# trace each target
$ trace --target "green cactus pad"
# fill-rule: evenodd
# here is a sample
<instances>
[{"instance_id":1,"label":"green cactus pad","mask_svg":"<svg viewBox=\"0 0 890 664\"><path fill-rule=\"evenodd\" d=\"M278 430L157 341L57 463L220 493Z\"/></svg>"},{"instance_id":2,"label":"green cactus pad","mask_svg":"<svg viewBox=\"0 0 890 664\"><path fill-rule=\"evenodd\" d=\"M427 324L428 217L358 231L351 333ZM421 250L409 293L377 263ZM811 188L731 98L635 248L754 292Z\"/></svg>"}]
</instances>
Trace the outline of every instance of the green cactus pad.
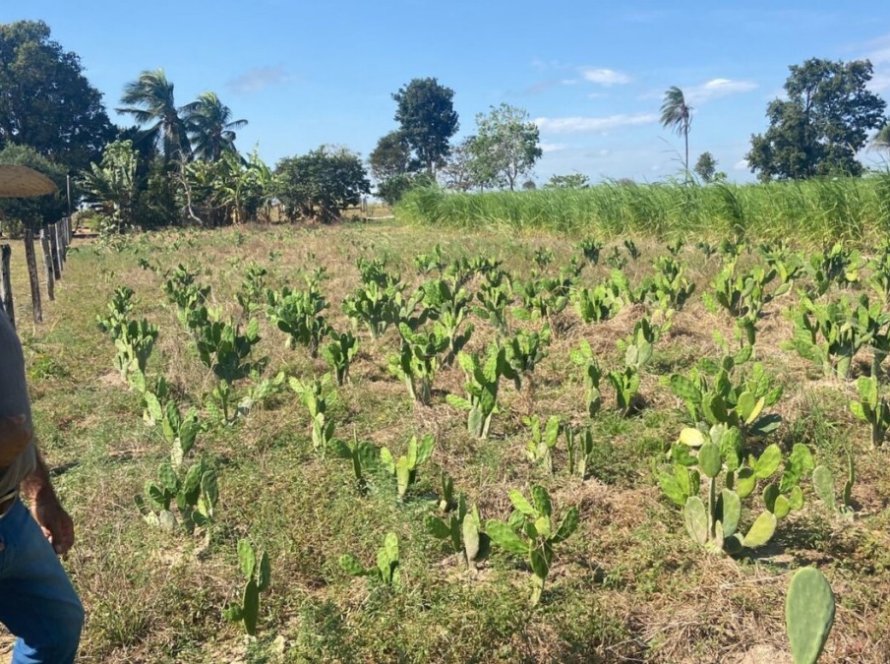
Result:
<instances>
[{"instance_id":1,"label":"green cactus pad","mask_svg":"<svg viewBox=\"0 0 890 664\"><path fill-rule=\"evenodd\" d=\"M835 599L829 583L820 571L811 567L806 567L799 570L793 577L787 594L785 607L786 629L791 648L794 664L815 664L821 654L832 627L835 614Z\"/></svg>"}]
</instances>

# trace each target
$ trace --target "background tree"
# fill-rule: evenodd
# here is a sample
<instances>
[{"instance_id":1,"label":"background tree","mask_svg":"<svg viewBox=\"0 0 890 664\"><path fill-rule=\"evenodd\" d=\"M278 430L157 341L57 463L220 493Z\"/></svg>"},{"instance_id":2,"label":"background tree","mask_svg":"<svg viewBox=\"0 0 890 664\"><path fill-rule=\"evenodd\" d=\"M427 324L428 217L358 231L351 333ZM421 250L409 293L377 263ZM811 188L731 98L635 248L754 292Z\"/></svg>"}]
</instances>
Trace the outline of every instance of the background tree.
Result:
<instances>
[{"instance_id":1,"label":"background tree","mask_svg":"<svg viewBox=\"0 0 890 664\"><path fill-rule=\"evenodd\" d=\"M143 71L137 80L129 83L125 87L121 102L127 106L117 108L118 112L132 115L140 126L150 125L144 129L144 138L162 145L164 158L167 162L176 157L187 161L191 155L191 147L189 143L186 124L181 117L174 99L174 85L167 78L162 68L154 71Z\"/></svg>"},{"instance_id":2,"label":"background tree","mask_svg":"<svg viewBox=\"0 0 890 664\"><path fill-rule=\"evenodd\" d=\"M416 169L412 162L411 149L406 138L400 130L394 130L379 139L377 145L369 156L369 164L374 178L381 182L393 177L403 175Z\"/></svg>"},{"instance_id":3,"label":"background tree","mask_svg":"<svg viewBox=\"0 0 890 664\"><path fill-rule=\"evenodd\" d=\"M370 183L360 157L344 148L321 147L305 155L282 159L276 167L279 185L277 196L284 206L288 216L292 221L301 216L326 222L338 217L341 210L350 205L359 204L362 195L370 193Z\"/></svg>"},{"instance_id":4,"label":"background tree","mask_svg":"<svg viewBox=\"0 0 890 664\"><path fill-rule=\"evenodd\" d=\"M590 186L589 178L585 175L580 173L573 173L565 175L553 175L544 186L545 189L584 189Z\"/></svg>"},{"instance_id":5,"label":"background tree","mask_svg":"<svg viewBox=\"0 0 890 664\"><path fill-rule=\"evenodd\" d=\"M497 184L508 187L511 191L515 190L519 178L530 173L535 163L543 154L539 144L539 131L537 125L529 119L528 113L523 109L503 103L497 107L492 107L488 115L480 114L476 115L477 135L469 145L477 164L477 170L490 175Z\"/></svg>"},{"instance_id":6,"label":"background tree","mask_svg":"<svg viewBox=\"0 0 890 664\"><path fill-rule=\"evenodd\" d=\"M890 153L890 123L886 123L876 134L871 141L871 147L880 150Z\"/></svg>"},{"instance_id":7,"label":"background tree","mask_svg":"<svg viewBox=\"0 0 890 664\"><path fill-rule=\"evenodd\" d=\"M42 21L20 21L0 26L0 148L10 144L27 145L49 159L74 170L85 168L93 160L99 159L103 146L114 137L114 129L107 116L99 93L83 76L79 58L75 53L64 51L60 44L50 39L50 28Z\"/></svg>"},{"instance_id":8,"label":"background tree","mask_svg":"<svg viewBox=\"0 0 890 664\"><path fill-rule=\"evenodd\" d=\"M860 175L864 167L856 160L856 154L868 141L868 132L885 124L884 111L887 103L866 88L873 75L872 64L867 60L845 62L814 59L790 67L790 73L784 86L788 100L775 99L768 105L767 114L770 126L764 134L751 136L751 149L746 158L750 167L762 181L773 179L798 179L830 174Z\"/></svg>"},{"instance_id":9,"label":"background tree","mask_svg":"<svg viewBox=\"0 0 890 664\"><path fill-rule=\"evenodd\" d=\"M672 86L666 91L661 109L661 122L664 127L671 129L684 138L684 169L687 181L689 178L689 143L688 138L691 121L691 114L692 108L686 102L684 94L678 86Z\"/></svg>"},{"instance_id":10,"label":"background tree","mask_svg":"<svg viewBox=\"0 0 890 664\"><path fill-rule=\"evenodd\" d=\"M215 162L226 152L238 155L234 143L236 137L236 130L247 126L247 119L233 120L231 109L223 103L214 92L204 92L193 102L181 108L185 128L192 142L194 157Z\"/></svg>"},{"instance_id":11,"label":"background tree","mask_svg":"<svg viewBox=\"0 0 890 664\"><path fill-rule=\"evenodd\" d=\"M452 106L454 91L439 84L436 78L414 79L392 95L397 104L395 119L399 124L403 135L418 160L426 169L429 175L434 175L436 168L443 164L450 151L449 141L459 128L458 115Z\"/></svg>"},{"instance_id":12,"label":"background tree","mask_svg":"<svg viewBox=\"0 0 890 664\"><path fill-rule=\"evenodd\" d=\"M698 174L701 179L705 183L711 183L714 179L716 173L717 161L710 152L706 151L700 155L694 168L695 173Z\"/></svg>"}]
</instances>

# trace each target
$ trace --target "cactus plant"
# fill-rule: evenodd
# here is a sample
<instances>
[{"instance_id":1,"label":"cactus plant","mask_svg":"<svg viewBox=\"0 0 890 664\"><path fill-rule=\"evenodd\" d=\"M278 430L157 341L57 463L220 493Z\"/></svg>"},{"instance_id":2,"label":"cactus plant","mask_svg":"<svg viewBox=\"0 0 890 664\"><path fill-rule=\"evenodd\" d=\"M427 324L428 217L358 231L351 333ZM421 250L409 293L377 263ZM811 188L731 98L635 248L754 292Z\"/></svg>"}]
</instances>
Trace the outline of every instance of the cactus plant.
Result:
<instances>
[{"instance_id":1,"label":"cactus plant","mask_svg":"<svg viewBox=\"0 0 890 664\"><path fill-rule=\"evenodd\" d=\"M550 416L542 431L540 419L537 415L523 419L524 424L528 427L531 439L526 445L526 457L533 463L542 465L549 473L553 473L552 451L556 446L563 428L559 416Z\"/></svg>"},{"instance_id":2,"label":"cactus plant","mask_svg":"<svg viewBox=\"0 0 890 664\"><path fill-rule=\"evenodd\" d=\"M357 558L351 554L344 554L339 559L339 564L345 571L354 576L365 576L374 578L397 591L401 586L398 536L391 532L386 534L383 545L377 552L375 567L365 568Z\"/></svg>"},{"instance_id":3,"label":"cactus plant","mask_svg":"<svg viewBox=\"0 0 890 664\"><path fill-rule=\"evenodd\" d=\"M407 452L396 460L390 450L386 447L380 448L380 464L397 479L397 489L399 500L404 500L408 490L416 481L418 468L425 463L431 457L435 442L432 435L425 435L418 441L417 436L412 436L407 446Z\"/></svg>"},{"instance_id":4,"label":"cactus plant","mask_svg":"<svg viewBox=\"0 0 890 664\"><path fill-rule=\"evenodd\" d=\"M475 505L468 509L465 495L460 494L452 509L442 510L446 513L441 517L430 515L425 521L428 531L435 537L448 541L455 552L460 553L468 569L473 570L476 566L477 562L486 557L489 549L489 539L483 528L478 509Z\"/></svg>"},{"instance_id":5,"label":"cactus plant","mask_svg":"<svg viewBox=\"0 0 890 664\"><path fill-rule=\"evenodd\" d=\"M151 525L173 531L177 524L181 525L186 531L191 532L195 526L206 527L212 523L218 495L216 472L201 460L192 465L185 473L177 472L169 462L162 463L158 469L157 482L149 480L145 486L144 495L135 495L134 500L145 521ZM174 504L177 506L178 518L171 509Z\"/></svg>"},{"instance_id":6,"label":"cactus plant","mask_svg":"<svg viewBox=\"0 0 890 664\"><path fill-rule=\"evenodd\" d=\"M403 322L398 325L402 340L399 356L389 358L389 371L403 380L407 387L412 400L426 406L431 405L432 395L432 381L441 363L441 355L449 347L449 339L435 330L426 333L412 330L408 323Z\"/></svg>"},{"instance_id":7,"label":"cactus plant","mask_svg":"<svg viewBox=\"0 0 890 664\"><path fill-rule=\"evenodd\" d=\"M257 554L253 547L248 540L241 539L238 543L237 550L240 570L246 581L242 593L241 602L228 604L224 610L224 617L229 621L242 623L248 635L255 636L257 629L260 599L260 594L268 589L271 583L271 564L267 553L263 552L257 565Z\"/></svg>"},{"instance_id":8,"label":"cactus plant","mask_svg":"<svg viewBox=\"0 0 890 664\"><path fill-rule=\"evenodd\" d=\"M308 411L311 420L313 448L324 455L328 445L333 440L334 422L327 419L327 409L336 399L336 394L330 387L330 378L326 373L321 379L303 380L293 377L289 381L290 388L297 393Z\"/></svg>"},{"instance_id":9,"label":"cactus plant","mask_svg":"<svg viewBox=\"0 0 890 664\"><path fill-rule=\"evenodd\" d=\"M568 453L568 469L571 474L576 475L583 480L587 478L590 462L595 449L591 427L587 426L582 429L577 430L567 425L565 429L566 444Z\"/></svg>"},{"instance_id":10,"label":"cactus plant","mask_svg":"<svg viewBox=\"0 0 890 664\"><path fill-rule=\"evenodd\" d=\"M880 383L874 375L870 377L860 377L856 383L859 399L850 402L850 410L857 418L869 424L871 431L871 441L873 449L882 445L887 431L890 426L890 404L880 392Z\"/></svg>"},{"instance_id":11,"label":"cactus plant","mask_svg":"<svg viewBox=\"0 0 890 664\"><path fill-rule=\"evenodd\" d=\"M531 502L519 490L511 490L508 495L515 510L508 521L490 520L486 522L485 530L494 545L511 554L522 557L528 562L533 574L532 579L533 589L531 599L532 606L537 605L541 598L553 559L554 547L564 541L574 533L579 523L579 514L577 508L573 507L566 512L559 526L556 528L552 515L552 503L548 492L542 486L533 486L531 493Z\"/></svg>"},{"instance_id":12,"label":"cactus plant","mask_svg":"<svg viewBox=\"0 0 890 664\"><path fill-rule=\"evenodd\" d=\"M823 650L833 625L835 614L835 600L830 584L820 571L812 567L804 567L796 572L792 579L786 596L785 609L786 632L790 645L794 664L816 664Z\"/></svg>"},{"instance_id":13,"label":"cactus plant","mask_svg":"<svg viewBox=\"0 0 890 664\"><path fill-rule=\"evenodd\" d=\"M815 493L820 500L832 513L848 519L853 518L852 491L856 477L853 457L851 452L847 449L847 475L841 495L839 504L836 494L834 476L829 468L823 465L817 466L813 471L812 480Z\"/></svg>"},{"instance_id":14,"label":"cactus plant","mask_svg":"<svg viewBox=\"0 0 890 664\"><path fill-rule=\"evenodd\" d=\"M323 315L323 311L328 308L328 304L315 285L310 283L306 290L292 290L286 287L280 291L267 291L267 314L271 323L287 334L286 346L292 349L298 343L307 347L311 358L317 357L321 341L328 332L329 327Z\"/></svg>"},{"instance_id":15,"label":"cactus plant","mask_svg":"<svg viewBox=\"0 0 890 664\"><path fill-rule=\"evenodd\" d=\"M501 377L516 380L518 375L508 362L505 349L496 342L492 342L488 347L484 360L477 355L461 352L458 356L458 361L466 376L465 386L467 398L449 394L445 400L451 405L468 411L467 427L470 433L479 438L487 438L493 416L498 410L498 391Z\"/></svg>"},{"instance_id":16,"label":"cactus plant","mask_svg":"<svg viewBox=\"0 0 890 664\"><path fill-rule=\"evenodd\" d=\"M572 361L584 369L585 396L586 410L589 417L594 418L602 406L602 397L600 389L600 382L602 378L602 370L593 353L590 344L586 339L582 339L578 349L572 350L570 356Z\"/></svg>"},{"instance_id":17,"label":"cactus plant","mask_svg":"<svg viewBox=\"0 0 890 664\"><path fill-rule=\"evenodd\" d=\"M330 333L331 341L323 349L323 355L333 370L338 385L343 385L350 382L349 372L352 363L358 352L358 341L351 332L338 333L332 329Z\"/></svg>"},{"instance_id":18,"label":"cactus plant","mask_svg":"<svg viewBox=\"0 0 890 664\"><path fill-rule=\"evenodd\" d=\"M352 464L359 492L363 494L367 493L367 479L364 472L379 462L380 453L375 446L367 442L359 442L355 436L351 443L336 439L333 444L335 453L342 458L349 460Z\"/></svg>"}]
</instances>

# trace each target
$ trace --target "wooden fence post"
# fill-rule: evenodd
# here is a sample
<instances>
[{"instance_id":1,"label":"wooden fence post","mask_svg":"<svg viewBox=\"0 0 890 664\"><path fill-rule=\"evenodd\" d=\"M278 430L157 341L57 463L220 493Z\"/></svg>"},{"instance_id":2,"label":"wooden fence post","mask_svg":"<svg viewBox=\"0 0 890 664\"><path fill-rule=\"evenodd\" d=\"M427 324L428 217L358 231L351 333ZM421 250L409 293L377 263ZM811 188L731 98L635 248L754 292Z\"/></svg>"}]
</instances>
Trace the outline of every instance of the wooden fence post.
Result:
<instances>
[{"instance_id":1,"label":"wooden fence post","mask_svg":"<svg viewBox=\"0 0 890 664\"><path fill-rule=\"evenodd\" d=\"M42 307L34 243L33 231L29 228L24 230L24 241L27 267L29 278L33 308L33 317L35 323L42 323Z\"/></svg>"},{"instance_id":2,"label":"wooden fence post","mask_svg":"<svg viewBox=\"0 0 890 664\"><path fill-rule=\"evenodd\" d=\"M15 328L15 319L13 297L10 277L11 247L8 243L0 246L0 297L2 305L8 317L13 328Z\"/></svg>"},{"instance_id":3,"label":"wooden fence post","mask_svg":"<svg viewBox=\"0 0 890 664\"><path fill-rule=\"evenodd\" d=\"M57 254L60 274L64 266L64 248L62 240L62 235L59 228L59 224L57 221L53 226L55 237L56 235Z\"/></svg>"},{"instance_id":4,"label":"wooden fence post","mask_svg":"<svg viewBox=\"0 0 890 664\"><path fill-rule=\"evenodd\" d=\"M47 278L47 287L48 297L50 301L54 301L54 290L55 278L49 238L45 225L41 230L40 235L41 244Z\"/></svg>"},{"instance_id":5,"label":"wooden fence post","mask_svg":"<svg viewBox=\"0 0 890 664\"><path fill-rule=\"evenodd\" d=\"M61 279L61 263L59 251L57 230L54 225L50 224L47 227L50 243L52 260L55 278L57 281Z\"/></svg>"}]
</instances>

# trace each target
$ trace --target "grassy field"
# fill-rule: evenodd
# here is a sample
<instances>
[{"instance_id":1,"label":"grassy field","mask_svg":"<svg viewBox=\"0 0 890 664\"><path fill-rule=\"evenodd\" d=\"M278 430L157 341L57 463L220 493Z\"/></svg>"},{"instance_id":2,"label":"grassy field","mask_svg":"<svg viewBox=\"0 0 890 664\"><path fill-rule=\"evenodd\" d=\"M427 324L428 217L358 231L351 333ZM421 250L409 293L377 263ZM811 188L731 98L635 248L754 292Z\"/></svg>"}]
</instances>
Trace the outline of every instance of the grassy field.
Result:
<instances>
[{"instance_id":1,"label":"grassy field","mask_svg":"<svg viewBox=\"0 0 890 664\"><path fill-rule=\"evenodd\" d=\"M43 326L28 322L25 272L17 262L14 277L38 431L61 495L77 523L78 542L65 563L88 611L81 658L85 662L533 662L791 662L784 633L784 596L794 569L811 563L825 572L838 598L837 618L821 662L890 662L890 469L885 452L869 450L869 428L851 415L847 403L857 393L853 382L826 378L798 355L779 346L794 333L785 312L797 304L796 288L768 304L759 323L756 353L783 396L770 410L783 418L770 439L785 448L803 442L819 462L841 473L849 445L857 463L853 520L835 519L815 498L808 479L803 483L806 505L785 518L769 545L735 558L707 554L686 535L680 510L661 494L654 470L690 418L668 382L704 358L718 360L724 354L711 333L734 334L731 317L701 302L722 262L719 253L708 257L689 243L677 253L697 291L656 344L629 417L615 410L615 393L603 380L603 410L591 421L594 447L586 480L568 474L563 440L554 451L553 473L525 458L529 434L522 417L557 415L575 427L588 423L582 372L569 355L586 338L605 370L621 368L623 354L616 346L650 310L645 304L627 305L604 323L583 323L571 305L551 321L558 331L535 374L534 392L503 382L490 437L480 441L466 431L466 413L446 403L446 394L463 395L464 374L456 364L434 376L431 406L415 405L386 364L399 348L398 331L391 328L376 341L359 329L360 351L329 415L338 438L365 441L402 453L411 435L433 434L436 447L405 502L397 501L395 480L380 469L372 470L366 495L358 491L349 462L313 451L308 414L290 389L274 395L235 426L207 424L193 451L218 470L220 499L210 533L165 532L144 522L133 501L170 451L158 428L143 424L140 400L113 369L114 346L95 324L117 286L135 290L134 318L145 317L161 330L146 373L166 376L181 402L194 404L209 423L204 397L216 384L162 290L164 275L181 263L197 270L199 282L212 286L211 303L236 320L242 312L235 298L250 263L267 268L266 286L304 288L304 276L325 267L319 288L331 305L325 316L337 331L351 327L339 304L360 284L356 259L377 257L412 286L430 277L416 275L413 258L440 244L446 260L484 255L503 260L503 269L524 280L538 261L551 276L581 254L573 241L555 235L489 228L415 227L393 223L314 228L248 228L135 236L110 249L91 241L76 244ZM496 549L471 575L453 550L427 532L425 517L435 512L442 472L490 519L506 519L511 510L507 491L539 484L549 489L557 516L576 506L580 515L579 531L558 546L541 604L529 607L530 574L525 563ZM258 639L247 639L239 625L224 621L221 610L241 592L235 543L246 537L271 557L272 585L261 597ZM304 347L286 349L284 336L259 312L261 340L253 355L269 357L264 375L317 376L329 370L323 359L311 359ZM583 267L578 284L599 284L619 262L633 285L652 273L652 259L668 254L663 244L640 236L636 260L619 244L603 248L599 264ZM387 531L399 537L401 589L345 573L337 559L348 552L370 566ZM497 333L476 315L468 350L481 351ZM540 329L541 323L508 317L511 328ZM738 260L747 266L762 261L753 250ZM854 375L867 370L865 355L858 357Z\"/></svg>"},{"instance_id":2,"label":"grassy field","mask_svg":"<svg viewBox=\"0 0 890 664\"><path fill-rule=\"evenodd\" d=\"M791 238L816 244L835 239L867 243L879 240L890 228L890 175L877 174L871 177L851 179L843 178L741 185L721 184L688 187L676 184L602 183L586 189L458 194L441 190L414 190L397 205L397 218L415 223L475 229L482 227L497 226L520 230L547 230L578 235L592 234L601 237L617 237L628 232L667 239L680 237L715 238L743 235L753 241Z\"/></svg>"}]
</instances>

